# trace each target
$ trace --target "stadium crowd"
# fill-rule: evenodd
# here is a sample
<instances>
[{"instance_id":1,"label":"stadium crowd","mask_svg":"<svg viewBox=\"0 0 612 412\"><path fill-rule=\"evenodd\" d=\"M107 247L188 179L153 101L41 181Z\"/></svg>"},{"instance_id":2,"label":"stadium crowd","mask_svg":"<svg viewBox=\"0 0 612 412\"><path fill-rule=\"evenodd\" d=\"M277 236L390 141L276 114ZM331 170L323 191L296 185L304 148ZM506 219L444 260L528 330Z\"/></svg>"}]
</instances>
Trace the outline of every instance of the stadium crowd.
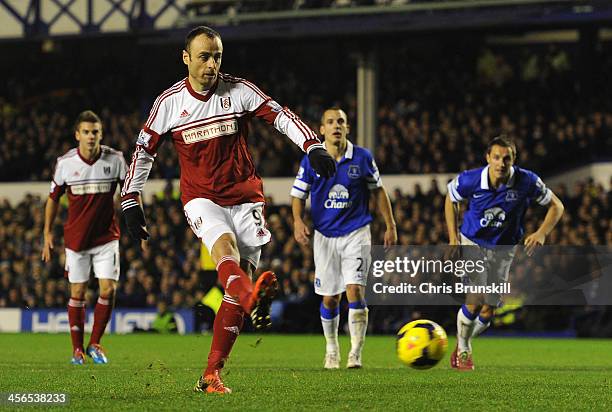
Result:
<instances>
[{"instance_id":1,"label":"stadium crowd","mask_svg":"<svg viewBox=\"0 0 612 412\"><path fill-rule=\"evenodd\" d=\"M186 224L176 190L169 183L146 208L151 236L148 249L140 253L123 230L121 241L121 274L116 303L118 307L155 307L161 300L174 308L190 308L196 306L215 283L215 276L201 269L200 258L200 244ZM0 252L0 307L65 308L68 297L68 283L64 280L62 244L55 245L57 252L51 264L46 266L40 261L43 199L29 195L19 202L2 199L0 205L0 243L5 245ZM273 234L272 241L263 250L260 268L275 270L280 282L280 294L273 308L277 328L285 332L317 330L319 298L313 292L314 268L311 248L299 245L293 238L290 206L271 203L266 209L268 227ZM560 186L554 189L567 207L561 223L551 234L548 244L570 245L612 245L612 190L586 181L571 188ZM413 195L407 195L405 188L391 188L394 214L398 225L399 245L431 245L447 243L446 230L443 215L444 191L433 184L427 191L416 185ZM591 308L563 308L571 314L560 325L558 316L543 308L534 308L524 322L535 322L539 328L569 328L573 319L586 315L609 323L610 309ZM370 327L376 332L392 332L408 318L416 316L412 307L383 307L372 307ZM543 215L543 209L527 216L527 231L532 230ZM372 223L373 240L381 239L385 223L377 219ZM94 303L96 292L90 288L87 297L89 305ZM57 239L61 239L62 226L56 224ZM453 311L451 307L437 308L432 307L427 310ZM556 321L551 323L542 313L549 313Z\"/></svg>"},{"instance_id":2,"label":"stadium crowd","mask_svg":"<svg viewBox=\"0 0 612 412\"><path fill-rule=\"evenodd\" d=\"M478 166L487 143L494 135L503 132L517 142L520 164L545 176L565 168L608 158L612 152L612 108L607 98L612 87L606 76L600 74L612 69L612 52L602 52L597 65L601 70L589 74L587 82L581 74L580 57L575 51L558 48L512 48L499 50L466 48L465 54L439 47L443 49L430 56L406 47L393 50L394 62L386 53L381 53L380 99L375 157L383 174L452 172ZM55 157L75 144L70 130L73 115L88 105L101 114L105 129L104 143L122 151L127 158L150 103L143 93L124 97L120 91L127 89L132 75L122 73L122 79L105 71L104 80L85 94L82 89L57 89L65 84L58 80L54 89L41 84L40 96L23 100L29 93L20 83L8 80L7 98L0 100L0 168L0 181L49 180ZM317 131L320 112L329 104L340 104L355 123L354 73L345 68L313 83L301 74L302 66L298 61L295 72L283 70L280 66L259 74L255 69L245 75L278 101L291 107ZM301 156L301 152L275 131L256 120L253 124L250 147L261 176L289 176L294 173ZM176 154L167 142L160 150L152 178L175 178L179 175Z\"/></svg>"}]
</instances>

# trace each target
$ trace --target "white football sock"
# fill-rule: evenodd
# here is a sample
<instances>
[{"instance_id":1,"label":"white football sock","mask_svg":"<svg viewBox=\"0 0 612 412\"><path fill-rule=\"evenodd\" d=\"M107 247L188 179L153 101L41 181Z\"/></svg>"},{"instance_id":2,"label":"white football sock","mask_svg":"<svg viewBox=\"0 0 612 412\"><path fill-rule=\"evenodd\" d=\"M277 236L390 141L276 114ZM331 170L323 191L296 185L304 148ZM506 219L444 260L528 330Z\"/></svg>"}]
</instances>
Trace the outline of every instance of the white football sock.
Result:
<instances>
[{"instance_id":1,"label":"white football sock","mask_svg":"<svg viewBox=\"0 0 612 412\"><path fill-rule=\"evenodd\" d=\"M459 310L457 316L457 333L458 353L466 352L471 352L471 344L470 340L472 333L472 329L474 325L474 320L477 316L470 314L465 305L463 305Z\"/></svg>"},{"instance_id":2,"label":"white football sock","mask_svg":"<svg viewBox=\"0 0 612 412\"><path fill-rule=\"evenodd\" d=\"M326 342L326 353L339 353L338 331L339 323L339 309L328 309L321 303L320 311L321 315L321 321Z\"/></svg>"},{"instance_id":3,"label":"white football sock","mask_svg":"<svg viewBox=\"0 0 612 412\"><path fill-rule=\"evenodd\" d=\"M349 312L348 316L349 330L351 338L351 353L360 355L364 344L368 321L368 311L367 307L359 308L351 308L349 305Z\"/></svg>"},{"instance_id":4,"label":"white football sock","mask_svg":"<svg viewBox=\"0 0 612 412\"><path fill-rule=\"evenodd\" d=\"M487 329L490 325L491 324L490 319L484 319L480 316L478 316L474 323L474 325L473 330L471 334L470 339L474 338L479 335Z\"/></svg>"}]
</instances>

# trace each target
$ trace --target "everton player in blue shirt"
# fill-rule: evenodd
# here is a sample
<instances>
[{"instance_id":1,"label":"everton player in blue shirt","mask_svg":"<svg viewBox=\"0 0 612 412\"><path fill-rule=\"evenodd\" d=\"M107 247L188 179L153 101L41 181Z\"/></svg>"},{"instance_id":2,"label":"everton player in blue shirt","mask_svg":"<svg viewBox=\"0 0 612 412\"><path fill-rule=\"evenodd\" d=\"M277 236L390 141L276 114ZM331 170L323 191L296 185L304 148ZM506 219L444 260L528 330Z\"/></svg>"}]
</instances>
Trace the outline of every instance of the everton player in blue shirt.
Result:
<instances>
[{"instance_id":1,"label":"everton player in blue shirt","mask_svg":"<svg viewBox=\"0 0 612 412\"><path fill-rule=\"evenodd\" d=\"M308 157L303 158L291 192L295 239L301 244L308 245L310 230L303 220L305 201L311 194L311 213L314 229L315 292L323 297L320 312L326 344L325 369L339 369L340 355L338 342L339 306L342 292L346 291L349 308L349 329L351 337L351 347L347 362L347 368L361 368L361 355L367 327L368 311L364 298L366 279L370 263L369 249L371 242L370 223L373 219L368 210L370 193L374 195L377 206L385 222L384 246L391 246L397 242L397 234L389 197L382 183L375 161L369 151L348 141L349 126L345 111L335 107L326 110L321 119L320 133L324 136L326 149L337 161L337 172L332 178L324 178L316 174L310 164ZM369 252L362 254L362 246L366 246Z\"/></svg>"},{"instance_id":2,"label":"everton player in blue shirt","mask_svg":"<svg viewBox=\"0 0 612 412\"><path fill-rule=\"evenodd\" d=\"M448 191L445 204L445 216L451 245L471 245L478 246L478 256L486 261L486 273L475 273L463 280L472 285L485 285L507 281L509 271L517 244L524 243L527 255L531 255L536 247L544 244L545 238L553 229L563 214L564 208L562 203L534 172L515 166L516 152L515 144L503 137L496 137L489 143L486 154L487 166L463 172L448 184ZM502 302L499 294L467 296L466 304L459 309L457 317L457 346L451 357L451 366L460 370L473 370L471 340L486 329L495 313L495 308ZM524 218L526 210L533 203L548 207L544 220L537 230L524 238ZM459 232L457 226L458 208L456 207L459 202L468 202L468 206Z\"/></svg>"}]
</instances>

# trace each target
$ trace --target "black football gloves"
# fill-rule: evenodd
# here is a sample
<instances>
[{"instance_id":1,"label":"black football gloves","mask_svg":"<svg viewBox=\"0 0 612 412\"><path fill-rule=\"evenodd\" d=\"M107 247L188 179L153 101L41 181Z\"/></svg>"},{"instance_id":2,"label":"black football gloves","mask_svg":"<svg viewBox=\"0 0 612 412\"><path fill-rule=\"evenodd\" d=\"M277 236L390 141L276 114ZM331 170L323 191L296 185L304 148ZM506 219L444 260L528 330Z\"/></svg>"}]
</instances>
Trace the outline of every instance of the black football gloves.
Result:
<instances>
[{"instance_id":1,"label":"black football gloves","mask_svg":"<svg viewBox=\"0 0 612 412\"><path fill-rule=\"evenodd\" d=\"M128 232L131 238L136 241L145 240L149 239L149 234L146 228L146 222L143 210L138 201L138 194L129 194L122 197L121 204Z\"/></svg>"},{"instance_id":2,"label":"black football gloves","mask_svg":"<svg viewBox=\"0 0 612 412\"><path fill-rule=\"evenodd\" d=\"M324 178L330 178L335 174L336 170L336 162L328 152L322 147L315 147L308 153L308 157L311 165L317 174Z\"/></svg>"}]
</instances>

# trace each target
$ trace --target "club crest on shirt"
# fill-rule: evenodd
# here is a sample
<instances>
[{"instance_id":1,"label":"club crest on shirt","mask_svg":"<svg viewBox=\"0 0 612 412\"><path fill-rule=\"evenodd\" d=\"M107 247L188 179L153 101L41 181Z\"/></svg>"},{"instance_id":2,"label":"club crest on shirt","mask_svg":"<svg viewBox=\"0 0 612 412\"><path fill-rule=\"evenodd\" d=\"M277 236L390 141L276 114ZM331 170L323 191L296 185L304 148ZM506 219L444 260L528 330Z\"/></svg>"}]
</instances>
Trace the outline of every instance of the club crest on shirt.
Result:
<instances>
[{"instance_id":1,"label":"club crest on shirt","mask_svg":"<svg viewBox=\"0 0 612 412\"><path fill-rule=\"evenodd\" d=\"M349 178L354 179L358 179L360 176L360 169L359 165L349 165L347 175L348 173Z\"/></svg>"},{"instance_id":2,"label":"club crest on shirt","mask_svg":"<svg viewBox=\"0 0 612 412\"><path fill-rule=\"evenodd\" d=\"M109 175L111 172L111 167L109 166L105 166L103 169L104 173L107 175Z\"/></svg>"},{"instance_id":3,"label":"club crest on shirt","mask_svg":"<svg viewBox=\"0 0 612 412\"><path fill-rule=\"evenodd\" d=\"M518 199L518 192L515 190L508 190L506 194L505 201L509 202L510 201L517 201Z\"/></svg>"},{"instance_id":4,"label":"club crest on shirt","mask_svg":"<svg viewBox=\"0 0 612 412\"><path fill-rule=\"evenodd\" d=\"M224 110L228 111L230 109L231 105L231 101L229 96L227 97L221 97L220 102L221 102L221 106Z\"/></svg>"}]
</instances>

